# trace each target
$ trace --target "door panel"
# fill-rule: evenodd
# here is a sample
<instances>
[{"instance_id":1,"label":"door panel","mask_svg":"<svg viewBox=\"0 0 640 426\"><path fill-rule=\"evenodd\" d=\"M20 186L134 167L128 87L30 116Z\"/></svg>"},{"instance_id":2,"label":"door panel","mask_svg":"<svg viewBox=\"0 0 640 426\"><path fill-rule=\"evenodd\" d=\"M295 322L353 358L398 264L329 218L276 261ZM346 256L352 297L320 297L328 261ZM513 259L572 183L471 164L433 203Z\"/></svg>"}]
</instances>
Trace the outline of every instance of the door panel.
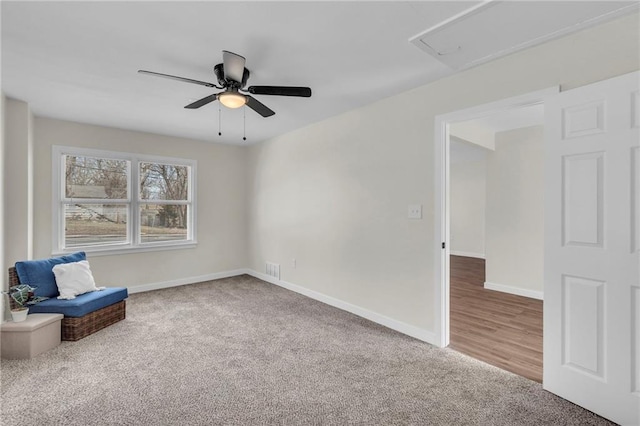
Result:
<instances>
[{"instance_id":1,"label":"door panel","mask_svg":"<svg viewBox=\"0 0 640 426\"><path fill-rule=\"evenodd\" d=\"M640 393L640 287L632 287L632 294L631 298L632 302L633 330L634 328L632 347L634 355L632 359L632 370L634 378L634 382L632 392L636 393Z\"/></svg>"},{"instance_id":2,"label":"door panel","mask_svg":"<svg viewBox=\"0 0 640 426\"><path fill-rule=\"evenodd\" d=\"M564 275L562 279L563 290L562 317L563 339L564 343L562 360L564 365L573 367L582 372L587 373L597 378L604 379L604 364L605 350L603 337L604 323L604 291L606 283L600 281Z\"/></svg>"},{"instance_id":3,"label":"door panel","mask_svg":"<svg viewBox=\"0 0 640 426\"><path fill-rule=\"evenodd\" d=\"M603 247L603 216L604 212L603 181L604 152L581 154L563 156L563 165L563 245L569 245Z\"/></svg>"},{"instance_id":4,"label":"door panel","mask_svg":"<svg viewBox=\"0 0 640 426\"><path fill-rule=\"evenodd\" d=\"M639 85L640 73L636 72L558 94L545 103L545 286L544 325L544 388L609 419L625 425L640 423L640 182Z\"/></svg>"},{"instance_id":5,"label":"door panel","mask_svg":"<svg viewBox=\"0 0 640 426\"><path fill-rule=\"evenodd\" d=\"M564 138L566 139L596 134L604 133L604 103L601 99L597 101L586 103L563 109L563 120Z\"/></svg>"},{"instance_id":6,"label":"door panel","mask_svg":"<svg viewBox=\"0 0 640 426\"><path fill-rule=\"evenodd\" d=\"M631 149L631 216L631 228L632 230L631 253L640 251L640 147L635 147Z\"/></svg>"}]
</instances>

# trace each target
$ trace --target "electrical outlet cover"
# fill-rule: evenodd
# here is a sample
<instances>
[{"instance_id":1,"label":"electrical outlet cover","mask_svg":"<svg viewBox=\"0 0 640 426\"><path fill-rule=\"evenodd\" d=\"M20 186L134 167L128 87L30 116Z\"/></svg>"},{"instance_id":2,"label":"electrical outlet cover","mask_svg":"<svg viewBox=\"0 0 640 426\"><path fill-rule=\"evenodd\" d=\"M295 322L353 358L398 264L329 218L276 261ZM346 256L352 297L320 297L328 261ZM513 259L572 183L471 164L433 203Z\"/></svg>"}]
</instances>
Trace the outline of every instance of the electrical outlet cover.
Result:
<instances>
[{"instance_id":1,"label":"electrical outlet cover","mask_svg":"<svg viewBox=\"0 0 640 426\"><path fill-rule=\"evenodd\" d=\"M408 218L411 219L421 219L422 217L422 205L418 204L414 205L409 205L408 208Z\"/></svg>"}]
</instances>

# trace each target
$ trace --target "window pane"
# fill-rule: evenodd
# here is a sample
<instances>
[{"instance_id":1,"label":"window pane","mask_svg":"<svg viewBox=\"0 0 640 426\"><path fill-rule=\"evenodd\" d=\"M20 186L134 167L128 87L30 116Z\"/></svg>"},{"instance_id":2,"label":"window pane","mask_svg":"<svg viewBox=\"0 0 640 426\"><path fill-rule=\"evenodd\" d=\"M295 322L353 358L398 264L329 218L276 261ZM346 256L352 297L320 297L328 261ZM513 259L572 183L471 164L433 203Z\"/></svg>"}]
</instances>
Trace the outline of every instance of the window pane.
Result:
<instances>
[{"instance_id":1,"label":"window pane","mask_svg":"<svg viewBox=\"0 0 640 426\"><path fill-rule=\"evenodd\" d=\"M187 239L187 218L188 208L186 205L144 204L140 206L141 241L144 243L163 241L175 241Z\"/></svg>"},{"instance_id":2,"label":"window pane","mask_svg":"<svg viewBox=\"0 0 640 426\"><path fill-rule=\"evenodd\" d=\"M189 167L164 164L140 162L140 199L147 200L187 200L188 190L188 175Z\"/></svg>"},{"instance_id":3,"label":"window pane","mask_svg":"<svg viewBox=\"0 0 640 426\"><path fill-rule=\"evenodd\" d=\"M128 161L82 156L75 156L67 155L65 158L66 172L65 179L65 194L67 198L121 199L127 199L127 171Z\"/></svg>"},{"instance_id":4,"label":"window pane","mask_svg":"<svg viewBox=\"0 0 640 426\"><path fill-rule=\"evenodd\" d=\"M127 205L89 204L72 204L70 205L65 205L65 247L72 247L101 244L118 243L127 242Z\"/></svg>"}]
</instances>

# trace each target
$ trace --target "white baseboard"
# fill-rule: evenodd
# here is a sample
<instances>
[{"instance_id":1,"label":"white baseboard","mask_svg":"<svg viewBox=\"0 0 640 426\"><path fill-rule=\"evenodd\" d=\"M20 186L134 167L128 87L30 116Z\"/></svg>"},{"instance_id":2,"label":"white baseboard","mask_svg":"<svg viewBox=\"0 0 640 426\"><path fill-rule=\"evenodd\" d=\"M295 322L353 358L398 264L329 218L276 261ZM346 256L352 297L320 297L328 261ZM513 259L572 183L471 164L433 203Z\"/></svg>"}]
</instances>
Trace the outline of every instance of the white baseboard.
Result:
<instances>
[{"instance_id":1,"label":"white baseboard","mask_svg":"<svg viewBox=\"0 0 640 426\"><path fill-rule=\"evenodd\" d=\"M484 288L488 289L512 294L541 300L543 300L543 291L538 291L525 289L499 284L488 282L484 282Z\"/></svg>"},{"instance_id":2,"label":"white baseboard","mask_svg":"<svg viewBox=\"0 0 640 426\"><path fill-rule=\"evenodd\" d=\"M436 346L438 346L438 341L437 336L433 332L401 322L377 313L292 283L287 282L250 269L243 268L235 270L219 272L215 273L141 285L128 288L128 292L131 294L191 284L247 274L262 280L306 296L310 298L354 314L361 317L399 332Z\"/></svg>"},{"instance_id":3,"label":"white baseboard","mask_svg":"<svg viewBox=\"0 0 640 426\"><path fill-rule=\"evenodd\" d=\"M246 273L262 280L295 292L342 310L349 312L366 319L422 341L438 346L437 336L433 332L398 321L377 313L335 298L298 285L281 280L253 270L247 270Z\"/></svg>"},{"instance_id":4,"label":"white baseboard","mask_svg":"<svg viewBox=\"0 0 640 426\"><path fill-rule=\"evenodd\" d=\"M236 269L238 270L224 271L198 276L189 277L166 281L153 283L144 284L142 285L129 287L128 291L130 294L143 292L179 286L197 283L240 275L248 273L246 269Z\"/></svg>"},{"instance_id":5,"label":"white baseboard","mask_svg":"<svg viewBox=\"0 0 640 426\"><path fill-rule=\"evenodd\" d=\"M485 259L485 254L481 253L467 252L463 251L451 250L450 255L460 256L465 257L477 258L481 259Z\"/></svg>"}]
</instances>

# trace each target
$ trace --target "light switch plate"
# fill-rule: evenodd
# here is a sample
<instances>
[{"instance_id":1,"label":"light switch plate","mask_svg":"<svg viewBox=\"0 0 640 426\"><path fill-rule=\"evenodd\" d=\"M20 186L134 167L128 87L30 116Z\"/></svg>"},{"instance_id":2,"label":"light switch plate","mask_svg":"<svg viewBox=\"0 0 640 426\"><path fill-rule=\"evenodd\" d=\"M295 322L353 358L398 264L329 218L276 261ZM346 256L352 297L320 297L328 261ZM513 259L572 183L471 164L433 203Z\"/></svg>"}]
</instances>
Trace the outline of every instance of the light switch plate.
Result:
<instances>
[{"instance_id":1,"label":"light switch plate","mask_svg":"<svg viewBox=\"0 0 640 426\"><path fill-rule=\"evenodd\" d=\"M414 205L409 205L408 208L408 218L411 219L422 219L422 205L418 204Z\"/></svg>"}]
</instances>

